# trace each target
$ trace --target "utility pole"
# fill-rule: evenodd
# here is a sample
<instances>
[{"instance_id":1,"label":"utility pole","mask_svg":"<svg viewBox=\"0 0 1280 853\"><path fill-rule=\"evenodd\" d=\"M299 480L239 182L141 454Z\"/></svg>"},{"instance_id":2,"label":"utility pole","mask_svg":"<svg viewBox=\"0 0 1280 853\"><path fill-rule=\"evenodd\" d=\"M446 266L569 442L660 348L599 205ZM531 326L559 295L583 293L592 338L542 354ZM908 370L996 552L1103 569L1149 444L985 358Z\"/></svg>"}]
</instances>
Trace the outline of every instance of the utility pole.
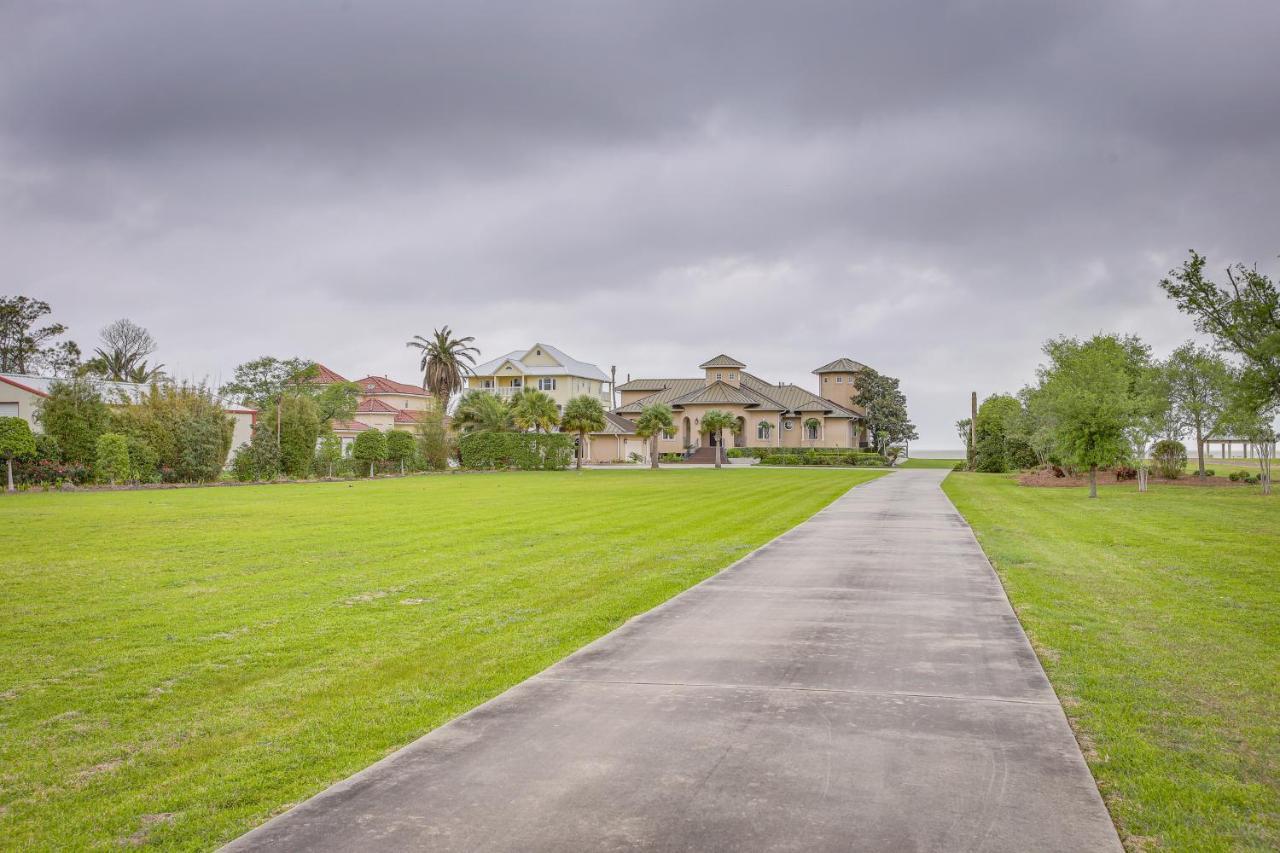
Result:
<instances>
[{"instance_id":1,"label":"utility pole","mask_svg":"<svg viewBox=\"0 0 1280 853\"><path fill-rule=\"evenodd\" d=\"M616 408L617 404L616 399L616 378L617 370L616 365L611 365L611 371L610 394L610 409Z\"/></svg>"},{"instance_id":2,"label":"utility pole","mask_svg":"<svg viewBox=\"0 0 1280 853\"><path fill-rule=\"evenodd\" d=\"M971 413L969 433L969 446L967 450L968 464L969 470L974 470L976 462L976 437L977 399L976 390L971 393Z\"/></svg>"}]
</instances>

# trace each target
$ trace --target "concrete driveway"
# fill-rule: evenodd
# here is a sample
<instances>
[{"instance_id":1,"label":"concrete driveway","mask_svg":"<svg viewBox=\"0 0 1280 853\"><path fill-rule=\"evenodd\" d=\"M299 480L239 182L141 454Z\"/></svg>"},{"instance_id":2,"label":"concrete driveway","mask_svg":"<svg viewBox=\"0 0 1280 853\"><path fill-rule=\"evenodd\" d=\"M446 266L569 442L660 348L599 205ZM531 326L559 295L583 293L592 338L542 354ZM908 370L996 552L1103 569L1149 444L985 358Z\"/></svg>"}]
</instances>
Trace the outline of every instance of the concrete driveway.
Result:
<instances>
[{"instance_id":1,"label":"concrete driveway","mask_svg":"<svg viewBox=\"0 0 1280 853\"><path fill-rule=\"evenodd\" d=\"M654 850L1120 851L1119 841L1058 702L994 574L967 526L938 487L946 471L903 470L860 487L729 569L651 611L540 674L234 842L229 850Z\"/></svg>"}]
</instances>

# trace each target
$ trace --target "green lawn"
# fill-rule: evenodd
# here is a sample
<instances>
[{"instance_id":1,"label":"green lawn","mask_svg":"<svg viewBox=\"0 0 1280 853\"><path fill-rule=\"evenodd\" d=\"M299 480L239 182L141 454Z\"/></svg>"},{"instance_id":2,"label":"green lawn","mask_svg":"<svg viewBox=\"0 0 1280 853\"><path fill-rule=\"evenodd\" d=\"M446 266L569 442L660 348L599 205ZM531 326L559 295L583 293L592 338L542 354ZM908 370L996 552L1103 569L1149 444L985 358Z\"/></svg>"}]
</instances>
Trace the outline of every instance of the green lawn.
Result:
<instances>
[{"instance_id":1,"label":"green lawn","mask_svg":"<svg viewBox=\"0 0 1280 853\"><path fill-rule=\"evenodd\" d=\"M2 621L0 625L0 847L76 849L134 843L207 849L244 831L489 698L716 571L799 522L853 486L884 473L859 470L685 471L462 475L345 483L76 494L31 494L0 498Z\"/></svg>"},{"instance_id":2,"label":"green lawn","mask_svg":"<svg viewBox=\"0 0 1280 853\"><path fill-rule=\"evenodd\" d=\"M964 460L958 459L907 458L898 463L897 467L909 469L952 469L955 465Z\"/></svg>"},{"instance_id":3,"label":"green lawn","mask_svg":"<svg viewBox=\"0 0 1280 853\"><path fill-rule=\"evenodd\" d=\"M1083 743L1089 763L1130 849L1206 850L1280 850L1280 496L1261 497L1259 487L1201 489L1156 485L1145 495L1130 486L1107 487L1099 500L1087 500L1084 488L1024 488L1002 475L951 474L943 487L972 525L995 566Z\"/></svg>"}]
</instances>

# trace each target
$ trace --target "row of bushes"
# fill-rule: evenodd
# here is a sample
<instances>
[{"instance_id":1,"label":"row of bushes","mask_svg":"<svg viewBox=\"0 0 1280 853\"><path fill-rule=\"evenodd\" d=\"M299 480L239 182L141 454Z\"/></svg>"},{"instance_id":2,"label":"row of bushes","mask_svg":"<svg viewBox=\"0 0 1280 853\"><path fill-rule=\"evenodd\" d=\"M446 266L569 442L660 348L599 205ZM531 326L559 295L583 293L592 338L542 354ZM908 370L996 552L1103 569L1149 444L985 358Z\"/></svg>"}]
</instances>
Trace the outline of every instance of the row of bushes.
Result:
<instances>
[{"instance_id":1,"label":"row of bushes","mask_svg":"<svg viewBox=\"0 0 1280 853\"><path fill-rule=\"evenodd\" d=\"M886 467L888 463L885 457L879 454L854 451L772 454L761 457L761 464L767 465L800 466L841 466L864 467Z\"/></svg>"},{"instance_id":2,"label":"row of bushes","mask_svg":"<svg viewBox=\"0 0 1280 853\"><path fill-rule=\"evenodd\" d=\"M572 463L575 450L574 439L570 434L561 433L482 432L463 436L459 442L462 467L472 469L563 470Z\"/></svg>"},{"instance_id":3,"label":"row of bushes","mask_svg":"<svg viewBox=\"0 0 1280 853\"><path fill-rule=\"evenodd\" d=\"M865 451L846 448L818 447L736 447L728 450L726 455L730 458L755 458L762 459L768 456L787 455L843 455L854 453L870 455L884 458L872 451Z\"/></svg>"}]
</instances>

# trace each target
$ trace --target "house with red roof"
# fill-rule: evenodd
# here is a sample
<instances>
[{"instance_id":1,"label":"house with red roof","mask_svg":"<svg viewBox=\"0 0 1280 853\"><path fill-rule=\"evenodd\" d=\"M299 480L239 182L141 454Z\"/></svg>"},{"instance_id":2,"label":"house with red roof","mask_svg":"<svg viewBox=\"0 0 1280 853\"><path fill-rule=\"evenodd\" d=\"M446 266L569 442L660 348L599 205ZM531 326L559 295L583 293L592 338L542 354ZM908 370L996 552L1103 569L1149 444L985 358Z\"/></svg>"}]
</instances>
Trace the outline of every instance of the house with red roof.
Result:
<instances>
[{"instance_id":1,"label":"house with red roof","mask_svg":"<svg viewBox=\"0 0 1280 853\"><path fill-rule=\"evenodd\" d=\"M353 381L317 362L318 375L314 382L321 385L342 382L351 382L359 388L360 396L354 419L346 421L334 421L331 425L334 432L341 438L344 452L348 452L357 434L369 429L412 431L430 405L431 395L420 386L397 381L385 376L367 376Z\"/></svg>"}]
</instances>

